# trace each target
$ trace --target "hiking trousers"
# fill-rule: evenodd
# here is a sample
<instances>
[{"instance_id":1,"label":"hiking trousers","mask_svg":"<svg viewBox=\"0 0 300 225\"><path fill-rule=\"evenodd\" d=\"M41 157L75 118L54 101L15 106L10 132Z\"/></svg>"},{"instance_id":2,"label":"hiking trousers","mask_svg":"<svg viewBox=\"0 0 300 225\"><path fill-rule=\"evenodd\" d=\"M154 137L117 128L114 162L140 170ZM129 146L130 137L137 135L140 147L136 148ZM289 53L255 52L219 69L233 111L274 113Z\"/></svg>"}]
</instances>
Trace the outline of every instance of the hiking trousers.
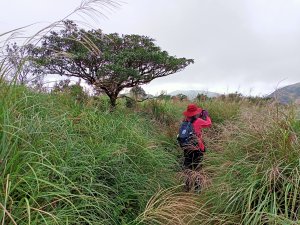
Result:
<instances>
[{"instance_id":1,"label":"hiking trousers","mask_svg":"<svg viewBox=\"0 0 300 225\"><path fill-rule=\"evenodd\" d=\"M202 161L203 159L203 152L200 150L184 150L184 168L187 169L195 170Z\"/></svg>"}]
</instances>

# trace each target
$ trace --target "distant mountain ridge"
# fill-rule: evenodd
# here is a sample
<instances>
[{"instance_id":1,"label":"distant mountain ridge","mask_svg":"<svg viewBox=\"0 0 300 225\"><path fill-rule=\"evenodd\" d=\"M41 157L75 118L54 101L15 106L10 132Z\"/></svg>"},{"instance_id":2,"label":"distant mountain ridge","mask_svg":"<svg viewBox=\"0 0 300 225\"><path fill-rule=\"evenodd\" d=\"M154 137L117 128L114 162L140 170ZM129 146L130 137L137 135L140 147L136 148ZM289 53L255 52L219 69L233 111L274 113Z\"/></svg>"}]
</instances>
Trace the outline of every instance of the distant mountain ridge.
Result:
<instances>
[{"instance_id":1,"label":"distant mountain ridge","mask_svg":"<svg viewBox=\"0 0 300 225\"><path fill-rule=\"evenodd\" d=\"M175 90L177 91L173 91L169 93L168 94L172 96L175 96L179 94L183 94L187 96L190 100L194 99L198 94L203 94L209 97L217 97L221 95L221 94L214 92L205 91L201 90Z\"/></svg>"},{"instance_id":2,"label":"distant mountain ridge","mask_svg":"<svg viewBox=\"0 0 300 225\"><path fill-rule=\"evenodd\" d=\"M281 103L285 104L292 103L300 104L300 82L298 83L297 83L283 87L279 89L278 89L268 96L277 100Z\"/></svg>"}]
</instances>

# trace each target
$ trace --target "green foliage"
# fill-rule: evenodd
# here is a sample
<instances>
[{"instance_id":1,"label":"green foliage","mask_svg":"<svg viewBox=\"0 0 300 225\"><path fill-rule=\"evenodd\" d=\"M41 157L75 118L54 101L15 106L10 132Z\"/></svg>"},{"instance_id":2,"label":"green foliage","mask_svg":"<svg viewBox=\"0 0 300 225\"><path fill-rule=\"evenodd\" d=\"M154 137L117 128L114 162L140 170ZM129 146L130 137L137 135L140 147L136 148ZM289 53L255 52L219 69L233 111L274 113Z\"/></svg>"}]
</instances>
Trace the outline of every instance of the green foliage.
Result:
<instances>
[{"instance_id":1,"label":"green foliage","mask_svg":"<svg viewBox=\"0 0 300 225\"><path fill-rule=\"evenodd\" d=\"M175 157L171 152L165 152L160 142L161 139L150 122L135 114L131 113L125 117L123 111L111 113L107 111L99 111L88 101L85 105L77 104L69 95L47 94L40 94L34 93L23 87L12 87L5 89L0 88L0 117L1 121L0 132L1 158L0 167L1 174L0 181L3 189L0 193L1 208L7 210L0 213L0 221L6 224L12 224L14 220L16 224L127 224L135 219L143 210L151 196L160 188L164 188L174 185L174 174L173 169L176 164Z\"/></svg>"},{"instance_id":2,"label":"green foliage","mask_svg":"<svg viewBox=\"0 0 300 225\"><path fill-rule=\"evenodd\" d=\"M120 35L116 33L108 34L103 34L101 30L91 30L87 31L78 28L74 22L66 20L64 29L59 31L53 31L41 40L41 46L35 46L29 45L31 58L36 62L36 73L49 74L57 74L82 78L92 85L103 90L109 97L111 101L111 106L115 106L117 97L121 90L150 82L154 79L166 76L182 70L191 63L193 63L193 59L179 58L169 55L166 51L162 51L158 46L156 46L153 39L146 36L134 35Z\"/></svg>"},{"instance_id":3,"label":"green foliage","mask_svg":"<svg viewBox=\"0 0 300 225\"><path fill-rule=\"evenodd\" d=\"M198 93L195 99L196 101L200 102L204 102L210 99L207 95Z\"/></svg>"},{"instance_id":4,"label":"green foliage","mask_svg":"<svg viewBox=\"0 0 300 225\"><path fill-rule=\"evenodd\" d=\"M214 215L224 215L226 219L223 220L239 224L299 224L300 185L299 172L300 172L299 153L299 142L296 142L300 135L295 129L298 123L292 110L284 108L275 108L269 104L264 107L242 107L241 111L240 118L234 122L224 124L222 136L218 137L223 141L218 143L223 151L219 152L211 153L208 164L209 168L214 174L213 186L207 192L205 197L214 205L211 210Z\"/></svg>"},{"instance_id":5,"label":"green foliage","mask_svg":"<svg viewBox=\"0 0 300 225\"><path fill-rule=\"evenodd\" d=\"M127 108L132 108L136 107L137 103L134 99L130 98L125 98L125 104Z\"/></svg>"},{"instance_id":6,"label":"green foliage","mask_svg":"<svg viewBox=\"0 0 300 225\"><path fill-rule=\"evenodd\" d=\"M240 110L240 104L234 101L226 101L218 99L213 99L203 102L201 101L197 103L200 107L208 111L210 116L212 119L214 123L223 123L226 121L235 119L238 115Z\"/></svg>"},{"instance_id":7,"label":"green foliage","mask_svg":"<svg viewBox=\"0 0 300 225\"><path fill-rule=\"evenodd\" d=\"M68 94L67 95L72 97L77 103L82 103L86 101L88 97L88 95L84 92L83 88L80 84L80 82L78 82L75 84L70 85L70 80L68 79L64 80L62 80L58 82L56 82L52 90L52 93Z\"/></svg>"},{"instance_id":8,"label":"green foliage","mask_svg":"<svg viewBox=\"0 0 300 225\"><path fill-rule=\"evenodd\" d=\"M142 101L146 100L147 95L143 88L140 87L140 86L136 86L132 88L131 88L129 92L129 96L128 94L121 95L123 96L120 97L125 98L125 106L128 108L135 108L137 105L137 103Z\"/></svg>"},{"instance_id":9,"label":"green foliage","mask_svg":"<svg viewBox=\"0 0 300 225\"><path fill-rule=\"evenodd\" d=\"M249 96L245 98L249 103L254 104L260 106L265 106L265 105L274 101L272 98L268 97L263 97L253 96L255 97L251 96Z\"/></svg>"},{"instance_id":10,"label":"green foliage","mask_svg":"<svg viewBox=\"0 0 300 225\"><path fill-rule=\"evenodd\" d=\"M178 110L178 108L177 110L175 105L175 107L168 101L157 99L151 99L143 104L143 107L144 111L148 113L152 118L161 123L163 123L169 126L170 125L175 122L177 117L176 113Z\"/></svg>"},{"instance_id":11,"label":"green foliage","mask_svg":"<svg viewBox=\"0 0 300 225\"><path fill-rule=\"evenodd\" d=\"M171 95L163 94L161 94L156 98L167 101L171 100Z\"/></svg>"},{"instance_id":12,"label":"green foliage","mask_svg":"<svg viewBox=\"0 0 300 225\"><path fill-rule=\"evenodd\" d=\"M236 92L234 93L230 93L225 97L230 101L234 101L238 102L242 100L243 100L244 96L240 93Z\"/></svg>"},{"instance_id":13,"label":"green foliage","mask_svg":"<svg viewBox=\"0 0 300 225\"><path fill-rule=\"evenodd\" d=\"M178 155L175 138L182 115L188 102L178 102L155 99L142 102L136 114L124 108L111 113L109 109L108 97L104 96L88 99L81 104L77 104L70 91L57 94L33 93L23 86L9 86L3 83L0 89L0 149L0 180L3 190L0 194L0 208L8 210L0 214L0 221L6 224L48 224L154 224L178 223L183 224L299 224L300 187L299 138L300 126L297 109L271 105L251 104L247 101L233 101L214 99L199 103L200 107L208 110L213 120L213 128L205 131L204 136L209 138L207 151L204 159L203 172L211 181L208 187L203 189L199 197L179 192L181 189L165 189L175 184Z\"/></svg>"},{"instance_id":14,"label":"green foliage","mask_svg":"<svg viewBox=\"0 0 300 225\"><path fill-rule=\"evenodd\" d=\"M132 87L130 90L130 93L129 91L131 98L132 96L135 101L136 101L140 99L144 99L147 95L143 88L142 88L139 86L134 86L136 87Z\"/></svg>"},{"instance_id":15,"label":"green foliage","mask_svg":"<svg viewBox=\"0 0 300 225\"><path fill-rule=\"evenodd\" d=\"M188 98L186 95L182 94L177 94L176 97L181 101L187 100Z\"/></svg>"}]
</instances>

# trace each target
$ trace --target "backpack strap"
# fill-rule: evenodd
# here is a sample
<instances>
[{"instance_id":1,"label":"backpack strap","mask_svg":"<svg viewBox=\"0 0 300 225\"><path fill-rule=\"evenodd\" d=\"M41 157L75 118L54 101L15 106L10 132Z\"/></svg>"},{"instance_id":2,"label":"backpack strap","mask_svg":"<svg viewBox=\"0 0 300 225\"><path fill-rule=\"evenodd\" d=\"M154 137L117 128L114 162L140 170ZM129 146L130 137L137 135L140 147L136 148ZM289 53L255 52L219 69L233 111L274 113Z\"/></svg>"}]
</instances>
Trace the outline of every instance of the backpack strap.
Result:
<instances>
[{"instance_id":1,"label":"backpack strap","mask_svg":"<svg viewBox=\"0 0 300 225\"><path fill-rule=\"evenodd\" d=\"M190 121L188 121L192 123L192 124L198 119L196 117L192 117Z\"/></svg>"}]
</instances>

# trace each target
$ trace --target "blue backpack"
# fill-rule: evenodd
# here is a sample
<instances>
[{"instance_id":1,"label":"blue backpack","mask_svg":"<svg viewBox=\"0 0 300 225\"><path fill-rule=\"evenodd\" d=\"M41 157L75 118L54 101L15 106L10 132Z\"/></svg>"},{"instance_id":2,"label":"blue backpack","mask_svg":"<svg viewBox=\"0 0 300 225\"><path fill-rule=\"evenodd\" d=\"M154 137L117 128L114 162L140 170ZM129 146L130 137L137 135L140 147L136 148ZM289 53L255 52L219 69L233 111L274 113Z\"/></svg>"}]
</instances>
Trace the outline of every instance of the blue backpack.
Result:
<instances>
[{"instance_id":1,"label":"blue backpack","mask_svg":"<svg viewBox=\"0 0 300 225\"><path fill-rule=\"evenodd\" d=\"M191 150L195 150L195 148L198 148L198 139L196 133L194 132L193 123L196 120L191 120L193 121L183 121L180 126L178 135L177 136L177 140L181 148Z\"/></svg>"}]
</instances>

